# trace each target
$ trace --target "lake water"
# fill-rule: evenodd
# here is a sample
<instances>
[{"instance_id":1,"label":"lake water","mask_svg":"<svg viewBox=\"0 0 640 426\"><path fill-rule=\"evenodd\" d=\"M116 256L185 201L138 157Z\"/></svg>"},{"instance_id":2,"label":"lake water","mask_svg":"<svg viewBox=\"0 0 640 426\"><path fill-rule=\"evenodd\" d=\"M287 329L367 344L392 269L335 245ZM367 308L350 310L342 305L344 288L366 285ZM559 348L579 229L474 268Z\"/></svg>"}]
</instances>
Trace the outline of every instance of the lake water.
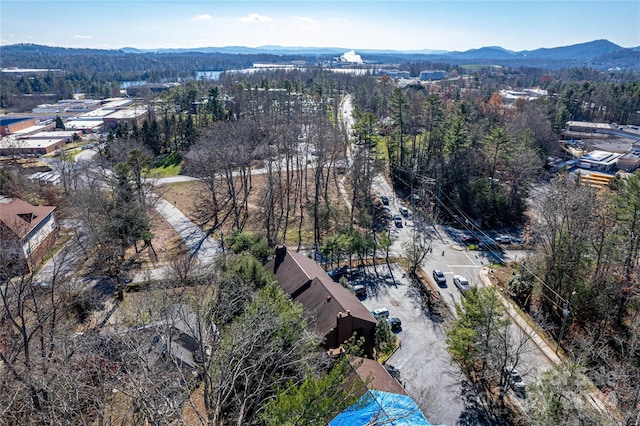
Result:
<instances>
[{"instance_id":1,"label":"lake water","mask_svg":"<svg viewBox=\"0 0 640 426\"><path fill-rule=\"evenodd\" d=\"M146 83L146 81L125 81L120 83L120 87L121 89L125 89L131 86L136 86L145 85Z\"/></svg>"},{"instance_id":2,"label":"lake water","mask_svg":"<svg viewBox=\"0 0 640 426\"><path fill-rule=\"evenodd\" d=\"M198 81L202 79L207 80L218 80L220 76L220 74L224 71L216 70L205 70L203 71L197 71L196 74L196 80L199 80Z\"/></svg>"}]
</instances>

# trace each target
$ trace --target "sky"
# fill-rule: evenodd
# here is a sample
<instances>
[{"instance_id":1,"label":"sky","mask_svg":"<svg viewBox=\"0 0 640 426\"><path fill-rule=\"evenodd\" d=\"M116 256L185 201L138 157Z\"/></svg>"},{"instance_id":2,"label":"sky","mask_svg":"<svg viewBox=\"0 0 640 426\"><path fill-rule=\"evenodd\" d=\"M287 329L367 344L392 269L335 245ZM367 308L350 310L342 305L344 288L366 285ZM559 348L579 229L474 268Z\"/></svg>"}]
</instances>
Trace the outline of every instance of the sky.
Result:
<instances>
[{"instance_id":1,"label":"sky","mask_svg":"<svg viewBox=\"0 0 640 426\"><path fill-rule=\"evenodd\" d=\"M487 46L497 46L516 51L563 46L605 38L623 47L640 47L640 0L605 1L531 0L472 1L452 0L445 1L419 0L398 1L384 0L349 0L337 1L269 0L257 1L81 0L61 1L1 0L0 5L0 44L32 43L53 46L110 49L133 47L142 49L240 46L253 47L272 45L291 47L333 47L350 49L437 50L460 51Z\"/></svg>"}]
</instances>

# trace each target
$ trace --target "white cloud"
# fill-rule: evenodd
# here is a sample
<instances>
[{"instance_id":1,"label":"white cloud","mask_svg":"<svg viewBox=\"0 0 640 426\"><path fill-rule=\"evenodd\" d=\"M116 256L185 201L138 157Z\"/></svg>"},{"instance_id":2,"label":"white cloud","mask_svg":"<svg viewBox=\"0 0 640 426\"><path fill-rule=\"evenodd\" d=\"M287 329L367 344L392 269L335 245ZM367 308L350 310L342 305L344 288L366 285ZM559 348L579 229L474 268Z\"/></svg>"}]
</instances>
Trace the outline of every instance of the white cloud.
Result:
<instances>
[{"instance_id":1,"label":"white cloud","mask_svg":"<svg viewBox=\"0 0 640 426\"><path fill-rule=\"evenodd\" d=\"M300 16L300 17L297 18L300 20L309 23L316 23L316 20L312 19L312 18Z\"/></svg>"},{"instance_id":2,"label":"white cloud","mask_svg":"<svg viewBox=\"0 0 640 426\"><path fill-rule=\"evenodd\" d=\"M258 14L259 13L252 13L247 16L240 18L240 21L247 22L267 22L272 21L274 20L270 17Z\"/></svg>"},{"instance_id":3,"label":"white cloud","mask_svg":"<svg viewBox=\"0 0 640 426\"><path fill-rule=\"evenodd\" d=\"M213 19L211 15L207 14L201 14L191 20L194 21L199 22L204 21L208 21Z\"/></svg>"},{"instance_id":4,"label":"white cloud","mask_svg":"<svg viewBox=\"0 0 640 426\"><path fill-rule=\"evenodd\" d=\"M90 35L80 35L76 34L76 35L72 36L77 39L91 39L94 38Z\"/></svg>"}]
</instances>

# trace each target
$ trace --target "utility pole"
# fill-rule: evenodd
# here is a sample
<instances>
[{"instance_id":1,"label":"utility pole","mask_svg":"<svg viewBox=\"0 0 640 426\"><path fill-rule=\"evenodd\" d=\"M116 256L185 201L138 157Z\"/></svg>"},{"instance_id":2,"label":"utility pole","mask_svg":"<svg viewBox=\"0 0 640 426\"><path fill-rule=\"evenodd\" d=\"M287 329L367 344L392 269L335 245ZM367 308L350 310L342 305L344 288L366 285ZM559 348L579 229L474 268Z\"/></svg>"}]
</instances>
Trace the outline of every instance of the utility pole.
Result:
<instances>
[{"instance_id":1,"label":"utility pole","mask_svg":"<svg viewBox=\"0 0 640 426\"><path fill-rule=\"evenodd\" d=\"M565 299L563 307L563 320L558 339L555 352L557 356L559 346L560 345L565 329L567 320L570 314L569 305L570 307L569 301Z\"/></svg>"},{"instance_id":2,"label":"utility pole","mask_svg":"<svg viewBox=\"0 0 640 426\"><path fill-rule=\"evenodd\" d=\"M436 204L435 213L434 217L435 219L434 223L437 223L438 218L439 214L439 210L441 191L441 184L439 184L438 187L438 191L436 199Z\"/></svg>"}]
</instances>

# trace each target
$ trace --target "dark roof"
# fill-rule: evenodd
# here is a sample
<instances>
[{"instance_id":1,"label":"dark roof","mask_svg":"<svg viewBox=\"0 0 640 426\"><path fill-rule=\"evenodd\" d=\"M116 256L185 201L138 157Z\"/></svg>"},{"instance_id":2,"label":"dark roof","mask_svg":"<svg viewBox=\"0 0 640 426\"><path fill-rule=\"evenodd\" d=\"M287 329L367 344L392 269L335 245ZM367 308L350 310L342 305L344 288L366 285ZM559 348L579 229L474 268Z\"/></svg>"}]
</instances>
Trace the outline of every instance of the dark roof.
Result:
<instances>
[{"instance_id":1,"label":"dark roof","mask_svg":"<svg viewBox=\"0 0 640 426\"><path fill-rule=\"evenodd\" d=\"M392 377L384 366L374 359L360 358L356 358L355 364L361 364L357 366L356 371L362 380L368 386L366 388L403 395L407 395L407 393L397 380Z\"/></svg>"},{"instance_id":2,"label":"dark roof","mask_svg":"<svg viewBox=\"0 0 640 426\"><path fill-rule=\"evenodd\" d=\"M8 202L5 199L0 201L0 223L13 234L15 239L21 239L28 235L33 229L37 227L39 223L55 210L55 207L49 206L34 206L25 201L18 199L13 199Z\"/></svg>"},{"instance_id":3,"label":"dark roof","mask_svg":"<svg viewBox=\"0 0 640 426\"><path fill-rule=\"evenodd\" d=\"M33 117L21 117L17 118L4 118L0 119L0 127L12 125L12 124L33 119Z\"/></svg>"},{"instance_id":4,"label":"dark roof","mask_svg":"<svg viewBox=\"0 0 640 426\"><path fill-rule=\"evenodd\" d=\"M367 308L348 290L341 285L333 281L322 268L311 259L299 253L292 252L283 248L276 250L276 256L266 267L274 272L282 289L286 292L296 301L302 304L309 315L314 319L313 323L322 335L326 335L335 327L338 314L350 312L351 316L376 324L375 320Z\"/></svg>"},{"instance_id":5,"label":"dark roof","mask_svg":"<svg viewBox=\"0 0 640 426\"><path fill-rule=\"evenodd\" d=\"M360 378L366 385L368 389L373 389L386 392L403 395L407 395L405 390L396 379L392 377L382 364L376 360L364 358L358 358L353 362L357 365L356 372Z\"/></svg>"},{"instance_id":6,"label":"dark roof","mask_svg":"<svg viewBox=\"0 0 640 426\"><path fill-rule=\"evenodd\" d=\"M175 341L181 346L189 351L196 351L199 347L199 324L197 314L195 314L187 304L175 304L169 306L164 310L163 315L166 319L166 323L178 331L178 335Z\"/></svg>"}]
</instances>

